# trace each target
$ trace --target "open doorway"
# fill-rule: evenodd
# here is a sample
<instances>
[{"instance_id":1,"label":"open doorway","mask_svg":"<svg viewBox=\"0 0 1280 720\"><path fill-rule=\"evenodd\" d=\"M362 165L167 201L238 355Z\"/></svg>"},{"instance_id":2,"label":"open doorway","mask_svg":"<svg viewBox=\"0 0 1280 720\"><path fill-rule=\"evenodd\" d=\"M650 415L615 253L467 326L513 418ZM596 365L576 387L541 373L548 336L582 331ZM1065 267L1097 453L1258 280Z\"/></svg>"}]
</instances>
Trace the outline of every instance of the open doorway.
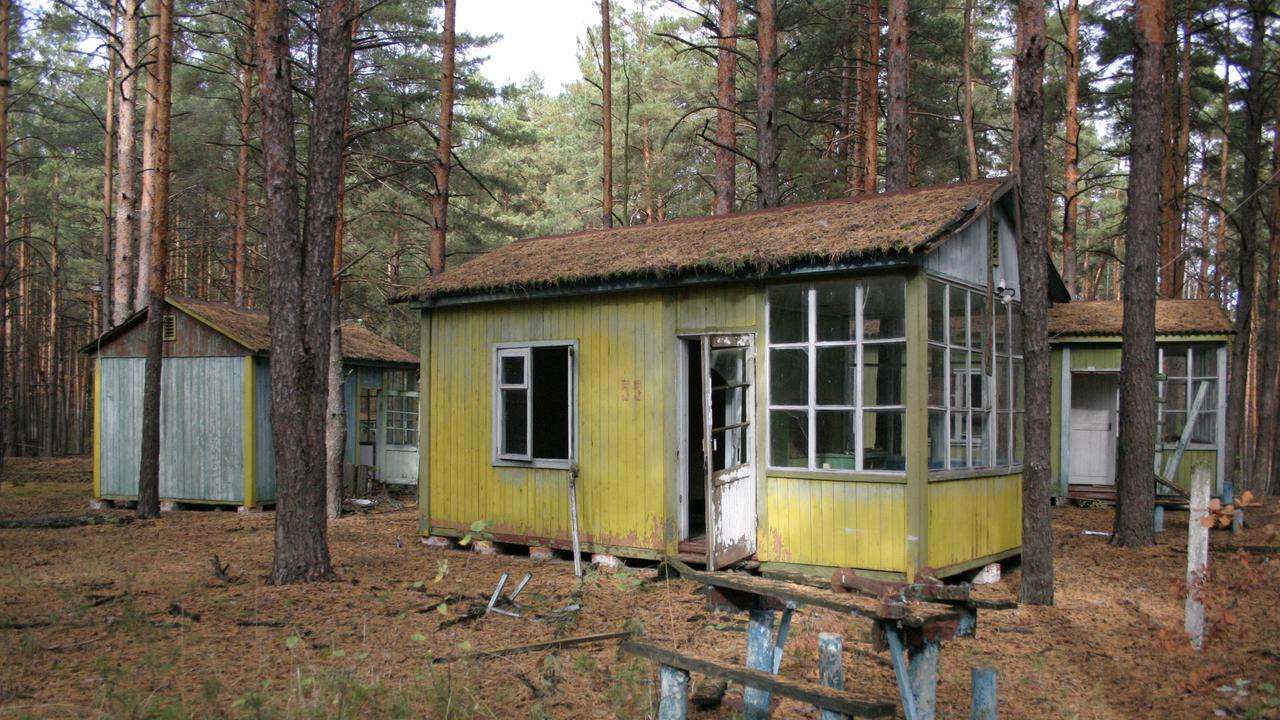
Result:
<instances>
[{"instance_id":1,"label":"open doorway","mask_svg":"<svg viewBox=\"0 0 1280 720\"><path fill-rule=\"evenodd\" d=\"M684 480L682 494L681 552L706 554L706 533L705 460L703 451L704 427L702 416L702 407L704 390L700 339L682 339L685 362L685 382L686 390L684 406L686 435L684 446Z\"/></svg>"},{"instance_id":2,"label":"open doorway","mask_svg":"<svg viewBox=\"0 0 1280 720\"><path fill-rule=\"evenodd\" d=\"M680 532L679 553L693 560L704 558L708 569L718 569L753 555L756 541L754 447L754 336L747 334L714 334L681 340L683 393L681 415Z\"/></svg>"}]
</instances>

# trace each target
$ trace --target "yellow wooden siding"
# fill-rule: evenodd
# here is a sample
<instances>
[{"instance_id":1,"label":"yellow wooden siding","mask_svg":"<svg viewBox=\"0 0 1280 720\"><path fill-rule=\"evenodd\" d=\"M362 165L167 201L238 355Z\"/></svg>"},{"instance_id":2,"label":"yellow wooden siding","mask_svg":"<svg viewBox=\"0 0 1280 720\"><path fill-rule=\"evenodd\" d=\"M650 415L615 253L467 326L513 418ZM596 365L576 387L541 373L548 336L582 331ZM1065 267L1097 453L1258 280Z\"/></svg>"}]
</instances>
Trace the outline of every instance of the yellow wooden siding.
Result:
<instances>
[{"instance_id":1,"label":"yellow wooden siding","mask_svg":"<svg viewBox=\"0 0 1280 720\"><path fill-rule=\"evenodd\" d=\"M932 482L929 486L929 530L928 565L938 569L1018 548L1021 543L1021 474Z\"/></svg>"},{"instance_id":2,"label":"yellow wooden siding","mask_svg":"<svg viewBox=\"0 0 1280 720\"><path fill-rule=\"evenodd\" d=\"M101 361L95 357L94 364L93 408L92 465L92 489L93 497L97 498L101 497L102 477L102 392Z\"/></svg>"},{"instance_id":3,"label":"yellow wooden siding","mask_svg":"<svg viewBox=\"0 0 1280 720\"><path fill-rule=\"evenodd\" d=\"M684 289L675 293L676 330L678 334L723 330L758 331L757 345L762 353L764 344L763 328L757 329L759 308L765 291L763 285L744 284Z\"/></svg>"},{"instance_id":4,"label":"yellow wooden siding","mask_svg":"<svg viewBox=\"0 0 1280 720\"><path fill-rule=\"evenodd\" d=\"M1186 449L1183 454L1172 479L1173 483L1187 491L1190 490L1192 474L1196 467L1203 465L1210 471L1211 481L1211 487L1217 487L1217 450L1205 449ZM1174 454L1174 450L1170 448L1162 452L1161 467L1162 472L1165 465Z\"/></svg>"},{"instance_id":5,"label":"yellow wooden siding","mask_svg":"<svg viewBox=\"0 0 1280 720\"><path fill-rule=\"evenodd\" d=\"M1121 362L1121 348L1117 346L1084 346L1076 345L1071 347L1071 370L1119 370Z\"/></svg>"},{"instance_id":6,"label":"yellow wooden siding","mask_svg":"<svg viewBox=\"0 0 1280 720\"><path fill-rule=\"evenodd\" d=\"M760 561L857 568L900 572L906 569L906 484L894 483L790 478L771 474L767 480L767 524L762 522L757 555Z\"/></svg>"},{"instance_id":7,"label":"yellow wooden siding","mask_svg":"<svg viewBox=\"0 0 1280 720\"><path fill-rule=\"evenodd\" d=\"M673 331L662 295L650 293L611 297L608 302L590 298L436 309L425 315L432 324L430 439L429 526L463 530L476 520L489 520L494 535L563 542L569 539L567 470L495 467L492 461L492 376L494 343L551 340L577 341L576 366L580 530L585 543L663 550L667 458L673 451L674 434L666 429L667 403L675 402L671 381L676 361Z\"/></svg>"}]
</instances>

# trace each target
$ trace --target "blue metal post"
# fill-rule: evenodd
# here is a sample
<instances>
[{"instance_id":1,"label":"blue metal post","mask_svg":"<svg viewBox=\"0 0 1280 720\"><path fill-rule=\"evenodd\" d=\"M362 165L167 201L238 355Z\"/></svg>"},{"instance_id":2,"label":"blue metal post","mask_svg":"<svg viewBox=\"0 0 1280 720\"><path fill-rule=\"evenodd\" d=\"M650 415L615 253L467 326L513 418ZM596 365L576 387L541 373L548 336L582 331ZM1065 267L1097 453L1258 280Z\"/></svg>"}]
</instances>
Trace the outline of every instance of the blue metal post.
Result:
<instances>
[{"instance_id":1,"label":"blue metal post","mask_svg":"<svg viewBox=\"0 0 1280 720\"><path fill-rule=\"evenodd\" d=\"M1154 511L1154 532L1164 532L1165 510L1164 506L1160 504L1156 504Z\"/></svg>"},{"instance_id":2,"label":"blue metal post","mask_svg":"<svg viewBox=\"0 0 1280 720\"><path fill-rule=\"evenodd\" d=\"M935 715L936 699L936 691L940 645L938 642L926 642L922 647L910 653L909 673L911 689L916 703L916 720L933 720Z\"/></svg>"},{"instance_id":3,"label":"blue metal post","mask_svg":"<svg viewBox=\"0 0 1280 720\"><path fill-rule=\"evenodd\" d=\"M679 668L663 665L660 669L660 701L658 715L659 720L686 720L687 714L687 701L690 678L688 672Z\"/></svg>"},{"instance_id":4,"label":"blue metal post","mask_svg":"<svg viewBox=\"0 0 1280 720\"><path fill-rule=\"evenodd\" d=\"M880 621L880 625L889 646L893 666L902 701L905 720L917 720L916 704L908 674L906 653L903 641L896 627L892 623Z\"/></svg>"},{"instance_id":5,"label":"blue metal post","mask_svg":"<svg viewBox=\"0 0 1280 720\"><path fill-rule=\"evenodd\" d=\"M773 630L774 611L770 610L755 609L750 611L747 633L747 667L766 672L772 672L774 663ZM768 691L747 686L744 690L743 696L745 720L766 720L769 716L771 695Z\"/></svg>"},{"instance_id":6,"label":"blue metal post","mask_svg":"<svg viewBox=\"0 0 1280 720\"><path fill-rule=\"evenodd\" d=\"M842 638L836 633L819 633L819 667L821 684L827 687L842 690L844 686L844 682L842 662ZM823 709L820 714L821 720L841 720L846 717L843 714Z\"/></svg>"},{"instance_id":7,"label":"blue metal post","mask_svg":"<svg viewBox=\"0 0 1280 720\"><path fill-rule=\"evenodd\" d=\"M997 720L997 673L995 668L990 666L975 666L971 669L972 689L972 701L971 720Z\"/></svg>"}]
</instances>

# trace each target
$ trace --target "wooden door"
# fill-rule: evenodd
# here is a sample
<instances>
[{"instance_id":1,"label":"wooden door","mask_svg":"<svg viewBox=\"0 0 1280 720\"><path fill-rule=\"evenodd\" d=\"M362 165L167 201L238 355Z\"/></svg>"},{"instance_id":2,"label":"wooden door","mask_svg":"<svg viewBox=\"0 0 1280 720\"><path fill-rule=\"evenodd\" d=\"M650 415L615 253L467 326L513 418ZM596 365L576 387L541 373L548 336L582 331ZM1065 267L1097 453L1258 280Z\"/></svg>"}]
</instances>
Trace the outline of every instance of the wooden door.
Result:
<instances>
[{"instance_id":1,"label":"wooden door","mask_svg":"<svg viewBox=\"0 0 1280 720\"><path fill-rule=\"evenodd\" d=\"M1069 484L1113 485L1115 481L1118 389L1118 374L1078 373L1072 376L1069 447Z\"/></svg>"},{"instance_id":2,"label":"wooden door","mask_svg":"<svg viewBox=\"0 0 1280 720\"><path fill-rule=\"evenodd\" d=\"M702 398L703 448L707 499L708 569L717 569L749 557L756 552L756 479L754 463L755 448L754 342L751 334L704 335L701 345L704 393Z\"/></svg>"}]
</instances>

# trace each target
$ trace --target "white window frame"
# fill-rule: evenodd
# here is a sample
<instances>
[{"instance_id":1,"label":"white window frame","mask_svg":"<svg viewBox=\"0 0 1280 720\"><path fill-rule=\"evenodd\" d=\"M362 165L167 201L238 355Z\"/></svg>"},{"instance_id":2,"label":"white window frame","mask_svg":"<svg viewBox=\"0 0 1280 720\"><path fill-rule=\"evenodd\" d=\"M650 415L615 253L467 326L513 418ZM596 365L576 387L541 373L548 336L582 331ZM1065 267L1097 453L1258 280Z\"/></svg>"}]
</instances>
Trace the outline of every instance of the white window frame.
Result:
<instances>
[{"instance_id":1,"label":"white window frame","mask_svg":"<svg viewBox=\"0 0 1280 720\"><path fill-rule=\"evenodd\" d=\"M577 340L549 340L545 341L510 342L495 343L491 355L493 364L492 381L492 462L494 466L568 469L575 464L578 454L577 442L578 398L577 368L578 346ZM569 459L546 459L533 456L532 354L535 348L567 348L569 357L568 364L568 443ZM503 440L505 436L505 415L502 402L503 390L525 390L526 396L526 453L503 453ZM501 375L503 357L521 357L524 365L523 383L503 383Z\"/></svg>"},{"instance_id":2,"label":"white window frame","mask_svg":"<svg viewBox=\"0 0 1280 720\"><path fill-rule=\"evenodd\" d=\"M767 470L784 476L788 472L813 472L838 474L881 475L899 477L905 476L906 470L864 469L864 411L902 413L904 425L903 444L907 442L905 431L906 404L896 405L863 405L864 348L869 345L890 346L907 344L907 334L905 330L905 297L909 291L906 277L899 275L884 276L902 282L904 302L904 335L899 338L867 340L863 335L864 329L861 319L865 306L865 281L879 276L848 277L839 279L854 286L854 340L823 341L817 340L817 287L827 281L799 284L803 293L806 317L806 341L773 343L771 327L771 296L767 289L765 295L766 342L765 347L765 377L771 379L767 388L765 454ZM847 347L854 349L855 365L853 396L855 401L854 405L818 405L817 400L817 351L822 348ZM819 467L817 460L817 414L819 410L853 412L855 432L854 469ZM773 403L773 395L771 367L773 350L802 349L806 350L807 374L806 405L782 405ZM775 465L771 456L772 413L776 410L804 413L808 430L806 434L807 467L783 466Z\"/></svg>"},{"instance_id":3,"label":"white window frame","mask_svg":"<svg viewBox=\"0 0 1280 720\"><path fill-rule=\"evenodd\" d=\"M1217 354L1216 361L1217 367L1213 375L1206 375L1194 364L1195 350L1217 350L1211 343L1198 343L1190 341L1184 343L1171 343L1158 346L1157 368L1160 374L1165 375L1165 379L1160 381L1159 396L1167 399L1169 385L1176 382L1185 385L1185 399L1186 405L1182 410L1166 411L1166 405L1162 402L1158 407L1160 428L1164 429L1167 423L1165 416L1169 413L1178 413L1183 415L1184 428L1189 417L1190 409L1200 382L1213 381L1215 393L1222 399L1224 383L1220 380L1222 359L1221 354ZM1222 429L1217 421L1218 408L1216 402L1213 408L1201 407L1201 415L1214 412L1214 440L1210 442L1196 441L1193 429L1192 438L1188 443L1187 450L1218 450ZM1164 361L1170 347L1181 348L1186 365L1186 375L1170 377L1165 372ZM1176 448L1177 440L1170 444L1157 437L1157 448L1162 451L1168 451Z\"/></svg>"}]
</instances>

